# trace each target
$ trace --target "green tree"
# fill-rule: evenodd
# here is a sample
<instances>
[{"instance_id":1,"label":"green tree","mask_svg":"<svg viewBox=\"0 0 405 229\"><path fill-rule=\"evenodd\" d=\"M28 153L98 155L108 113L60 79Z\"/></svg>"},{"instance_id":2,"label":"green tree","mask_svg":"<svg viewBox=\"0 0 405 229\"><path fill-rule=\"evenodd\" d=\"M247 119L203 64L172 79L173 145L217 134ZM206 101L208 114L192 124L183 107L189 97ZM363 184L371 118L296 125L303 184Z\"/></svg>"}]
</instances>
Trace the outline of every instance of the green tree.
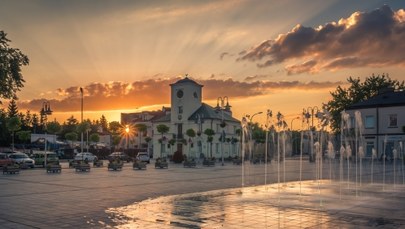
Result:
<instances>
[{"instance_id":1,"label":"green tree","mask_svg":"<svg viewBox=\"0 0 405 229\"><path fill-rule=\"evenodd\" d=\"M14 117L16 117L18 114L18 108L15 100L13 98L8 105L8 116L9 118Z\"/></svg>"},{"instance_id":2,"label":"green tree","mask_svg":"<svg viewBox=\"0 0 405 229\"><path fill-rule=\"evenodd\" d=\"M141 148L142 144L141 145L142 140L142 136L147 130L147 126L145 124L139 123L135 125L135 127L138 133L139 139L139 143L138 148Z\"/></svg>"},{"instance_id":3,"label":"green tree","mask_svg":"<svg viewBox=\"0 0 405 229\"><path fill-rule=\"evenodd\" d=\"M39 122L38 115L34 113L32 116L31 124L33 132L33 133L37 133L38 128L39 124Z\"/></svg>"},{"instance_id":4,"label":"green tree","mask_svg":"<svg viewBox=\"0 0 405 229\"><path fill-rule=\"evenodd\" d=\"M161 141L161 150L160 154L161 153L160 157L162 157L163 149L163 140L164 134L168 132L170 128L167 126L163 124L160 124L156 127L158 132L162 135L161 139L160 143Z\"/></svg>"},{"instance_id":5,"label":"green tree","mask_svg":"<svg viewBox=\"0 0 405 229\"><path fill-rule=\"evenodd\" d=\"M73 143L73 141L77 141L78 137L78 134L75 132L68 132L70 133L66 133L64 137L65 137L65 139L71 142L71 146Z\"/></svg>"},{"instance_id":6,"label":"green tree","mask_svg":"<svg viewBox=\"0 0 405 229\"><path fill-rule=\"evenodd\" d=\"M210 154L210 158L212 158L212 146L213 136L215 135L215 131L213 129L207 128L206 130L205 128L204 134L207 135L207 141L209 144L210 153L208 154Z\"/></svg>"},{"instance_id":7,"label":"green tree","mask_svg":"<svg viewBox=\"0 0 405 229\"><path fill-rule=\"evenodd\" d=\"M377 95L380 90L384 88L391 87L397 89L405 89L404 81L401 82L396 80L392 80L389 76L384 74L382 75L374 75L367 77L362 83L360 78L355 78L349 77L347 80L350 85L347 89L340 86L338 86L336 90L330 93L332 97L330 101L325 104L323 104L323 108L329 112L331 116L331 126L332 130L336 133L340 133L341 116L341 112L348 108L350 106L354 104L368 99L372 97Z\"/></svg>"},{"instance_id":8,"label":"green tree","mask_svg":"<svg viewBox=\"0 0 405 229\"><path fill-rule=\"evenodd\" d=\"M108 129L108 122L104 115L102 115L100 119L100 123L102 130L103 131L107 131Z\"/></svg>"},{"instance_id":9,"label":"green tree","mask_svg":"<svg viewBox=\"0 0 405 229\"><path fill-rule=\"evenodd\" d=\"M29 64L29 60L27 56L22 53L19 49L11 48L9 45L10 40L6 37L7 35L4 31L0 31L0 99L12 99L16 98L16 92L20 90L25 82L21 73L21 67Z\"/></svg>"},{"instance_id":10,"label":"green tree","mask_svg":"<svg viewBox=\"0 0 405 229\"><path fill-rule=\"evenodd\" d=\"M73 116L71 116L63 123L61 133L60 133L63 138L67 140L65 137L67 133L73 132L77 132L78 120Z\"/></svg>"},{"instance_id":11,"label":"green tree","mask_svg":"<svg viewBox=\"0 0 405 229\"><path fill-rule=\"evenodd\" d=\"M21 126L21 122L19 118L15 116L16 117L13 117L9 118L7 122L7 126L8 130L12 132L12 149L14 152L14 135L16 131L20 130Z\"/></svg>"},{"instance_id":12,"label":"green tree","mask_svg":"<svg viewBox=\"0 0 405 229\"><path fill-rule=\"evenodd\" d=\"M4 109L0 109L0 146L9 144L10 140L10 134L8 129L7 128L7 114Z\"/></svg>"},{"instance_id":13,"label":"green tree","mask_svg":"<svg viewBox=\"0 0 405 229\"><path fill-rule=\"evenodd\" d=\"M120 143L121 139L122 138L118 135L114 135L112 136L113 142L112 143L114 146L115 147Z\"/></svg>"},{"instance_id":14,"label":"green tree","mask_svg":"<svg viewBox=\"0 0 405 229\"><path fill-rule=\"evenodd\" d=\"M113 121L109 123L109 129L108 127L109 132L116 135L120 133L119 132L122 127L122 126L119 122L115 121Z\"/></svg>"},{"instance_id":15,"label":"green tree","mask_svg":"<svg viewBox=\"0 0 405 229\"><path fill-rule=\"evenodd\" d=\"M96 143L100 141L100 135L96 133L94 133L89 136L91 137L89 137L91 142L96 142Z\"/></svg>"},{"instance_id":16,"label":"green tree","mask_svg":"<svg viewBox=\"0 0 405 229\"><path fill-rule=\"evenodd\" d=\"M16 132L16 134L19 140L23 143L23 147L25 148L25 144L31 139L31 131L24 130Z\"/></svg>"},{"instance_id":17,"label":"green tree","mask_svg":"<svg viewBox=\"0 0 405 229\"><path fill-rule=\"evenodd\" d=\"M51 134L55 134L59 133L62 129L62 126L55 120L56 121L48 122L46 128L47 132Z\"/></svg>"}]
</instances>

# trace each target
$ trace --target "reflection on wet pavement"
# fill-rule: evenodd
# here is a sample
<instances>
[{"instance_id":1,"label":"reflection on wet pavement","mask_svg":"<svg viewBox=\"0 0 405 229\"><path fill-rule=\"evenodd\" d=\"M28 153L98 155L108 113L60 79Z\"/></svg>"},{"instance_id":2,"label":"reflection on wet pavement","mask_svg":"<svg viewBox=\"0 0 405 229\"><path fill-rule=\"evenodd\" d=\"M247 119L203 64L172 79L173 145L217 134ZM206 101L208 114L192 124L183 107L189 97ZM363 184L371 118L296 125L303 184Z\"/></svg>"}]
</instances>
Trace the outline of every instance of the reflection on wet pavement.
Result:
<instances>
[{"instance_id":1,"label":"reflection on wet pavement","mask_svg":"<svg viewBox=\"0 0 405 229\"><path fill-rule=\"evenodd\" d=\"M116 208L111 208L106 211L119 228L321 228L398 228L405 227L405 220L402 219L405 214L405 187L401 186L383 191L379 185L363 185L358 191L357 198L354 190L329 181L324 181L320 184L313 181L301 182L292 182L281 185L276 184L264 186L247 187L239 189L231 189L198 193L160 197L155 199L150 199L124 207Z\"/></svg>"}]
</instances>

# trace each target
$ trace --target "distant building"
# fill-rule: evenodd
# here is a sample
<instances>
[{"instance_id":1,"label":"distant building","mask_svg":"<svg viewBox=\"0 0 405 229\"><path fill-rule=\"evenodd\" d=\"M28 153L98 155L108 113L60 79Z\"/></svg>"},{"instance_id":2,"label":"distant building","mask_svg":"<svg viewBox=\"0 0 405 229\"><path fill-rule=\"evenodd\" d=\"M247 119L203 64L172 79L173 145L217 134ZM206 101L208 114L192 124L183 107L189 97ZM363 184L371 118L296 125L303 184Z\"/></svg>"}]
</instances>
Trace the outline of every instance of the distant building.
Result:
<instances>
[{"instance_id":1,"label":"distant building","mask_svg":"<svg viewBox=\"0 0 405 229\"><path fill-rule=\"evenodd\" d=\"M400 149L401 147L405 147L405 91L395 91L391 88L387 88L382 90L375 96L367 100L354 104L348 108L346 112L352 117L351 126L354 127L355 125L354 115L355 111L360 111L364 127L364 131L363 135L365 139L365 153L367 157L371 157L373 148L376 149L378 158L382 158L381 157L385 151L387 158L392 158L394 148L399 153L401 149L403 153L404 148Z\"/></svg>"},{"instance_id":2,"label":"distant building","mask_svg":"<svg viewBox=\"0 0 405 229\"><path fill-rule=\"evenodd\" d=\"M226 103L221 106L212 107L202 102L202 90L203 86L186 77L172 84L171 85L171 108L164 107L159 111L146 111L135 113L121 113L121 123L134 125L141 123L147 125L147 131L146 135L151 137L152 141L149 144L150 151L156 159L156 157L172 155L175 151L179 151L190 157L210 157L210 148L207 140L207 136L203 133L207 129L212 129L215 133L212 143L212 157L221 158L223 152L224 157L239 155L237 144L238 145L236 130L241 128L239 120L232 117L232 112L227 97L221 101ZM169 127L169 132L163 135L158 132L156 126L163 124ZM148 147L143 137L140 145L138 139L134 139L136 146ZM192 138L186 135L187 129L192 129L198 134ZM171 147L170 142L175 144Z\"/></svg>"}]
</instances>

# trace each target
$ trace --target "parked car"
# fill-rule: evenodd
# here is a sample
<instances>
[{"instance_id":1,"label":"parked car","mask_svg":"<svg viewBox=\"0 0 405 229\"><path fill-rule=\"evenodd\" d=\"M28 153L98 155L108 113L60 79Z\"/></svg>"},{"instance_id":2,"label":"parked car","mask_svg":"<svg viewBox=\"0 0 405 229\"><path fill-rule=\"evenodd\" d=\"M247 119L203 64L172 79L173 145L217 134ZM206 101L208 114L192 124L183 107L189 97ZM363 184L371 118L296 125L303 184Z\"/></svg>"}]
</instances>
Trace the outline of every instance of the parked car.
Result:
<instances>
[{"instance_id":1,"label":"parked car","mask_svg":"<svg viewBox=\"0 0 405 229\"><path fill-rule=\"evenodd\" d=\"M123 152L115 152L111 153L108 157L108 160L111 161L112 161L117 158L118 158L123 161L130 162L131 160L131 159L128 155Z\"/></svg>"},{"instance_id":2,"label":"parked car","mask_svg":"<svg viewBox=\"0 0 405 229\"><path fill-rule=\"evenodd\" d=\"M35 160L35 165L40 165L45 167L45 155L46 155L46 164L58 164L59 162L59 158L56 153L47 151L46 154L45 153L44 151L34 151L31 157L32 158Z\"/></svg>"},{"instance_id":3,"label":"parked car","mask_svg":"<svg viewBox=\"0 0 405 229\"><path fill-rule=\"evenodd\" d=\"M28 156L27 154L19 152L17 152L9 155L9 158L15 163L19 165L23 165L27 166L34 169L35 161L29 157Z\"/></svg>"},{"instance_id":4,"label":"parked car","mask_svg":"<svg viewBox=\"0 0 405 229\"><path fill-rule=\"evenodd\" d=\"M0 167L1 167L13 164L13 161L9 158L8 154L2 153L0 153Z\"/></svg>"},{"instance_id":5,"label":"parked car","mask_svg":"<svg viewBox=\"0 0 405 229\"><path fill-rule=\"evenodd\" d=\"M149 165L150 161L150 157L148 153L146 152L139 152L137 155L136 159L143 162L147 162Z\"/></svg>"},{"instance_id":6,"label":"parked car","mask_svg":"<svg viewBox=\"0 0 405 229\"><path fill-rule=\"evenodd\" d=\"M74 158L75 161L81 161L81 160L85 161L92 162L96 160L96 161L98 160L97 156L96 156L93 154L89 152L84 152L82 153L78 153Z\"/></svg>"}]
</instances>

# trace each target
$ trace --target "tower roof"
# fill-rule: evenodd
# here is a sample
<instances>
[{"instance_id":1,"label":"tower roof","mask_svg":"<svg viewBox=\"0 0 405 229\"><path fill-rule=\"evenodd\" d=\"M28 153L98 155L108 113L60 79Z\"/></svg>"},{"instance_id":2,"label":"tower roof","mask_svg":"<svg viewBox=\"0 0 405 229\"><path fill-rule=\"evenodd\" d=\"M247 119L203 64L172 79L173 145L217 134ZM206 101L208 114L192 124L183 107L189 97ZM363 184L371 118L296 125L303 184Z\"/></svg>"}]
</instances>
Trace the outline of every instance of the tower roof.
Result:
<instances>
[{"instance_id":1,"label":"tower roof","mask_svg":"<svg viewBox=\"0 0 405 229\"><path fill-rule=\"evenodd\" d=\"M172 84L169 85L171 86L179 84L191 83L202 87L204 86L197 83L193 80L192 81L189 77L188 79L188 75L186 75L186 77L177 81L176 83Z\"/></svg>"}]
</instances>

